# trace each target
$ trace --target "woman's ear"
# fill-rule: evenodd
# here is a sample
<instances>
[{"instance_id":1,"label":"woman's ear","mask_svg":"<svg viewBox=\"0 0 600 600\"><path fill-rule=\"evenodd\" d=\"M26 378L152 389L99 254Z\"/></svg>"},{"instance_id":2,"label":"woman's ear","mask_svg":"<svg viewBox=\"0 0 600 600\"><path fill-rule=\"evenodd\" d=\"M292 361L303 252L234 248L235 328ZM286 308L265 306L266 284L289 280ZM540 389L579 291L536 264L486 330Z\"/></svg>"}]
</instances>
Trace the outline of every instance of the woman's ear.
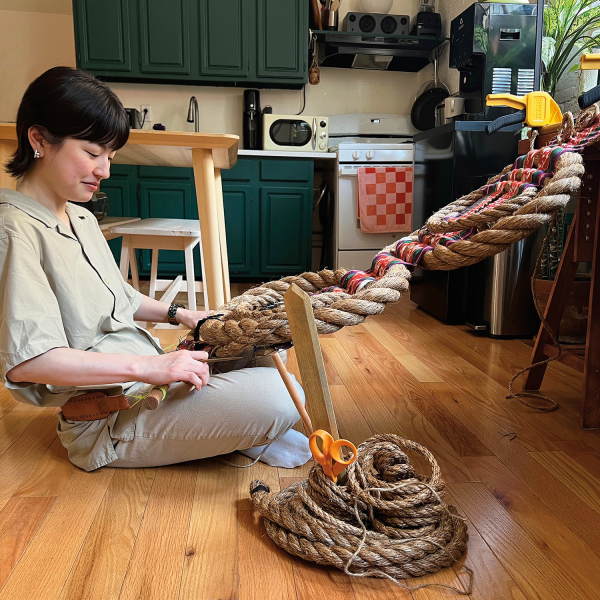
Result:
<instances>
[{"instance_id":1,"label":"woman's ear","mask_svg":"<svg viewBox=\"0 0 600 600\"><path fill-rule=\"evenodd\" d=\"M40 130L38 126L31 126L28 131L28 139L34 152L39 151L39 157L43 157L48 145L43 135Z\"/></svg>"}]
</instances>

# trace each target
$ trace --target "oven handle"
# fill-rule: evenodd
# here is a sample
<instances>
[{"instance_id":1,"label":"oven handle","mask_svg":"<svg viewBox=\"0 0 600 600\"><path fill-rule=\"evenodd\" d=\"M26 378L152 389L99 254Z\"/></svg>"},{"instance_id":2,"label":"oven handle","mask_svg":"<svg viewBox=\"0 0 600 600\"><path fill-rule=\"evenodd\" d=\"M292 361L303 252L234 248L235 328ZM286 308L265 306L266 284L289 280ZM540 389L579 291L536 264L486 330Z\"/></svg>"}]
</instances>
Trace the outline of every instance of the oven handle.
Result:
<instances>
[{"instance_id":1,"label":"oven handle","mask_svg":"<svg viewBox=\"0 0 600 600\"><path fill-rule=\"evenodd\" d=\"M339 165L339 176L351 176L356 177L357 175L358 168L365 167L397 167L414 167L411 161L406 163L397 163L377 164Z\"/></svg>"},{"instance_id":2,"label":"oven handle","mask_svg":"<svg viewBox=\"0 0 600 600\"><path fill-rule=\"evenodd\" d=\"M317 121L316 117L314 118L313 119L313 129L312 146L314 152L316 150L317 140Z\"/></svg>"}]
</instances>

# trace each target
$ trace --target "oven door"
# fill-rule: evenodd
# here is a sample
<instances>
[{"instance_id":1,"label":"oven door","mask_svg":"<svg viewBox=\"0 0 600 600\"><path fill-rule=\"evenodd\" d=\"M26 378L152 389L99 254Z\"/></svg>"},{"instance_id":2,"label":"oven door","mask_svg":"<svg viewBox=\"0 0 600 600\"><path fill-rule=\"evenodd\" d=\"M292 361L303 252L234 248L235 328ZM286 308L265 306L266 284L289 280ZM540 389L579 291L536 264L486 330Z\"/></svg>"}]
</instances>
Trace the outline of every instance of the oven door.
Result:
<instances>
[{"instance_id":1,"label":"oven door","mask_svg":"<svg viewBox=\"0 0 600 600\"><path fill-rule=\"evenodd\" d=\"M375 234L362 232L360 228L360 222L357 216L357 170L361 167L380 167L403 166L412 167L412 161L407 163L367 164L339 164L338 181L336 199L336 248L337 268L355 269L356 268L364 270L369 268L376 253L384 247L409 234L406 233L387 233Z\"/></svg>"},{"instance_id":2,"label":"oven door","mask_svg":"<svg viewBox=\"0 0 600 600\"><path fill-rule=\"evenodd\" d=\"M264 134L265 140L264 149L274 150L297 151L317 151L317 130L318 126L316 117L310 118L308 121L301 118L282 117L280 118L274 118L270 124L267 120Z\"/></svg>"}]
</instances>

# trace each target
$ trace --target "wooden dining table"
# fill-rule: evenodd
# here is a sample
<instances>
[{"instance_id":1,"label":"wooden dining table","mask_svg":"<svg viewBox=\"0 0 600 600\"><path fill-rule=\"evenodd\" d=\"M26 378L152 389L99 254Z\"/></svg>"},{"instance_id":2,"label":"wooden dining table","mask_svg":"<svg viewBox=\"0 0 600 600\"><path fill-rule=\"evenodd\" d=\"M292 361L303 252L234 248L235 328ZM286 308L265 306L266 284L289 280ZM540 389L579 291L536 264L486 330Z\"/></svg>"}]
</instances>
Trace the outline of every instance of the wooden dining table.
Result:
<instances>
[{"instance_id":1,"label":"wooden dining table","mask_svg":"<svg viewBox=\"0 0 600 600\"><path fill-rule=\"evenodd\" d=\"M112 164L181 167L193 167L201 235L201 242L206 274L204 289L211 307L217 308L231 299L221 176L221 170L230 168L236 164L239 140L237 135L145 130L131 130L127 144L116 153ZM16 123L0 123L0 187L16 189L17 181L4 171L3 167L17 148Z\"/></svg>"}]
</instances>

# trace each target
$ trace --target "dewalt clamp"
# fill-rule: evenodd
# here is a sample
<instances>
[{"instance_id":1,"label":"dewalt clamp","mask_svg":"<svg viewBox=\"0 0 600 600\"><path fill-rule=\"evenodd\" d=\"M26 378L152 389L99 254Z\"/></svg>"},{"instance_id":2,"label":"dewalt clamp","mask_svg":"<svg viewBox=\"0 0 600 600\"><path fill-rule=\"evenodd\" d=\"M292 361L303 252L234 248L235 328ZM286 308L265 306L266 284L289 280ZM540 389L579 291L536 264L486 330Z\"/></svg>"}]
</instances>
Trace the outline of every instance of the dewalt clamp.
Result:
<instances>
[{"instance_id":1,"label":"dewalt clamp","mask_svg":"<svg viewBox=\"0 0 600 600\"><path fill-rule=\"evenodd\" d=\"M600 101L600 85L599 85L582 94L578 98L578 102L580 109L584 110L596 102ZM581 56L580 63L580 68L583 70L600 70L600 54L585 54Z\"/></svg>"},{"instance_id":2,"label":"dewalt clamp","mask_svg":"<svg viewBox=\"0 0 600 600\"><path fill-rule=\"evenodd\" d=\"M487 106L506 106L520 110L512 114L501 116L486 126L486 132L490 134L506 126L521 123L533 128L537 128L562 122L562 114L560 108L547 92L535 91L521 97L510 94L491 94L487 96L486 101Z\"/></svg>"}]
</instances>

